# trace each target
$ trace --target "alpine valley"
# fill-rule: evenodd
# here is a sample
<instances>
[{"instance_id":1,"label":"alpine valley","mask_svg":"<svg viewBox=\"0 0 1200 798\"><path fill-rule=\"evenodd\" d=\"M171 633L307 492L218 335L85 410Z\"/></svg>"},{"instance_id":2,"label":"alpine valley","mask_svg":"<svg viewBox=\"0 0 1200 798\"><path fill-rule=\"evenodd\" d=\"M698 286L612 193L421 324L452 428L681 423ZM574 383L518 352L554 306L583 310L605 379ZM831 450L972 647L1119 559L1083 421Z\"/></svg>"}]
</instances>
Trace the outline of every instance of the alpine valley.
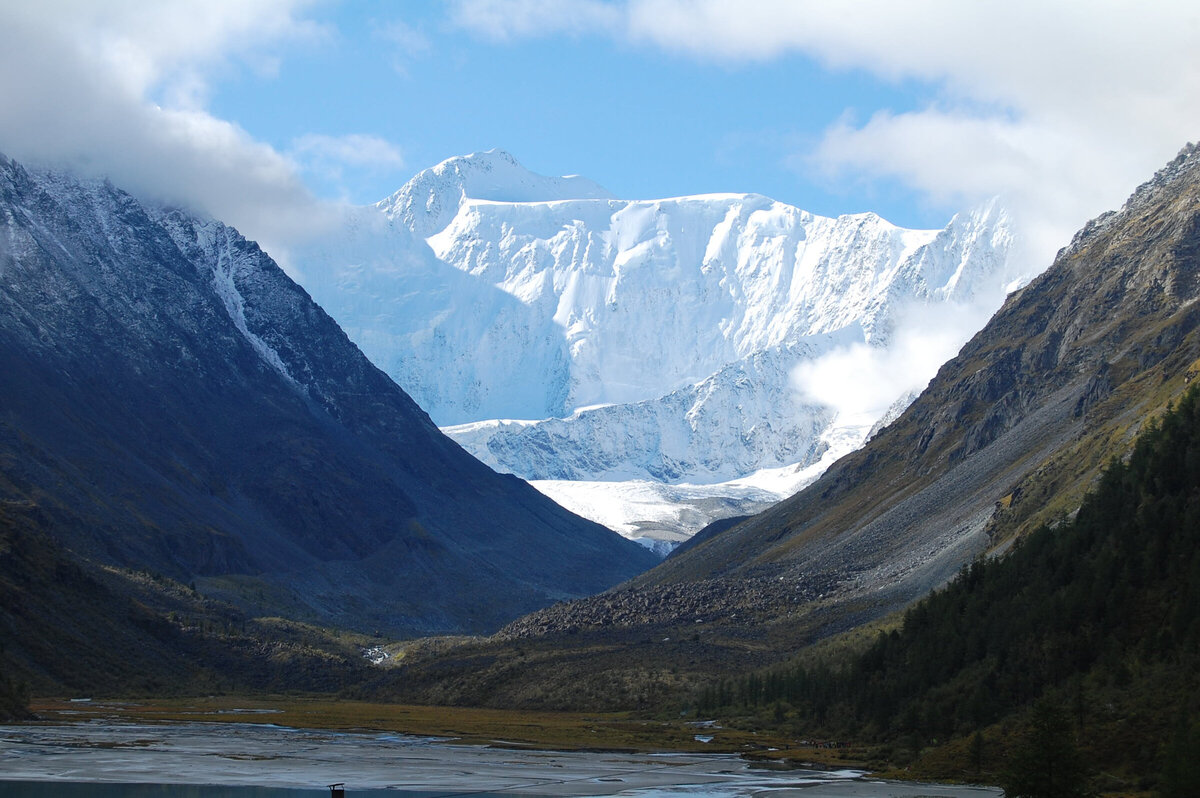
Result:
<instances>
[{"instance_id":1,"label":"alpine valley","mask_svg":"<svg viewBox=\"0 0 1200 798\"><path fill-rule=\"evenodd\" d=\"M374 206L353 209L339 232L291 253L290 262L304 285L370 358L400 383L449 435L491 467L529 480L563 505L662 551L714 520L763 509L808 483L839 456L857 447L889 405L933 376L910 362L905 386L871 386L877 404L858 414L841 413L805 393L795 374L832 354L863 350L898 361L912 354L888 348L920 319L971 316L963 339L942 340L942 354L922 353L933 369L997 308L1007 289L1022 281L1008 261L1011 236L1006 215L996 202L954 218L944 230L901 230L871 213L827 219L758 195L718 194L647 201L617 200L593 182L577 177L549 178L530 173L505 152L489 151L446 161L413 177L399 192Z\"/></svg>"},{"instance_id":2,"label":"alpine valley","mask_svg":"<svg viewBox=\"0 0 1200 798\"><path fill-rule=\"evenodd\" d=\"M85 691L120 698L232 694L235 708L283 690L335 698L330 725L373 729L423 703L441 735L548 746L571 719L571 747L689 748L1005 786L1010 795L1195 795L1200 787L1200 263L1200 147L1189 145L1117 209L1093 220L936 370L908 386L853 384L878 400L856 417L835 417L812 380L835 355L899 356L921 322L995 304L1014 281L1006 216L994 203L956 218L942 231L902 231L871 215L823 219L751 194L644 201L615 200L591 181L533 176L499 151L451 160L420 174L383 204L356 208L283 259L316 302L260 248L220 222L136 199L111 185L0 161L0 717L26 714L29 699ZM659 515L619 512L625 535L682 539L693 526L720 517L661 558L488 465L558 484L598 506L639 489ZM778 486L812 483L768 507L767 476Z\"/></svg>"},{"instance_id":3,"label":"alpine valley","mask_svg":"<svg viewBox=\"0 0 1200 798\"><path fill-rule=\"evenodd\" d=\"M55 560L80 562L79 579L113 582L135 570L171 580L255 616L279 616L389 635L487 631L552 601L593 594L644 570L654 559L648 551L562 509L515 477L498 475L443 436L410 398L361 354L331 319L254 244L219 222L141 203L113 186L0 161L0 464L0 513L4 526L5 625L1 627L10 655L38 674L47 664L37 652L51 584L31 584Z\"/></svg>"},{"instance_id":4,"label":"alpine valley","mask_svg":"<svg viewBox=\"0 0 1200 798\"><path fill-rule=\"evenodd\" d=\"M1199 734L1200 614L1200 540L1200 472L1195 449L1200 352L1200 147L1191 144L1121 207L1085 225L1045 272L1014 293L902 414L799 493L750 518L712 525L678 548L661 565L604 594L547 608L512 623L488 640L463 642L435 655L410 657L381 695L410 700L525 706L664 707L672 704L742 725L885 742L883 759L937 777L1001 779L1014 758L1071 739L1045 768L1069 760L1075 790L1083 790L1082 756L1111 791L1158 783L1181 795L1194 794Z\"/></svg>"}]
</instances>

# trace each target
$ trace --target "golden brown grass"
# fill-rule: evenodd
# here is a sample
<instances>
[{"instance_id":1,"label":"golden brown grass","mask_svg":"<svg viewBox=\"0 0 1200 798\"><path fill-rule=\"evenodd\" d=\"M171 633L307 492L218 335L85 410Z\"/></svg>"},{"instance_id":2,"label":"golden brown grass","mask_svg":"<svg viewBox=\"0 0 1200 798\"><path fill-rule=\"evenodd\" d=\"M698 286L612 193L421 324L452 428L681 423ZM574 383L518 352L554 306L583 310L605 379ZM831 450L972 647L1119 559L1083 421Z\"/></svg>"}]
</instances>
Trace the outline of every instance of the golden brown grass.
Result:
<instances>
[{"instance_id":1,"label":"golden brown grass","mask_svg":"<svg viewBox=\"0 0 1200 798\"><path fill-rule=\"evenodd\" d=\"M37 700L31 708L44 720L77 720L95 718L143 722L170 721L264 723L310 729L388 731L407 734L453 738L457 743L498 744L559 750L683 751L721 753L786 749L792 741L744 730L719 728L698 728L683 720L667 721L637 719L629 713L590 713L526 711L406 705L291 696L267 697L218 696L199 698L141 699L130 701L97 701ZM701 734L714 737L707 744L694 739Z\"/></svg>"}]
</instances>

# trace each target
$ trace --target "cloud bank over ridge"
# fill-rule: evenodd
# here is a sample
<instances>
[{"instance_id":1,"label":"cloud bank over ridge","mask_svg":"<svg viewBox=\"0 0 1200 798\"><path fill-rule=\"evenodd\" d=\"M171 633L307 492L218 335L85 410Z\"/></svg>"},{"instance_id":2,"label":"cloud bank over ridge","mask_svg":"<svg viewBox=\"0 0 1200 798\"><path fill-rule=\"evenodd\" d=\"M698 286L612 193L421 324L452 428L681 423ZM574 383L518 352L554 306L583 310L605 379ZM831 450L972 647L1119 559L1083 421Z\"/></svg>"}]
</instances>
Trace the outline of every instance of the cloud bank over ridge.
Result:
<instances>
[{"instance_id":1,"label":"cloud bank over ridge","mask_svg":"<svg viewBox=\"0 0 1200 798\"><path fill-rule=\"evenodd\" d=\"M650 50L735 70L789 58L806 58L832 73L861 73L878 82L920 86L921 103L911 108L874 107L828 119L788 160L803 180L830 185L903 185L949 213L1001 194L1022 233L1030 266L1041 268L1083 221L1120 203L1136 183L1197 135L1200 102L1200 8L1180 0L1137 5L1108 0L1072 2L922 0L901 4L877 0L833 4L812 0L758 0L752 4L709 0L453 0L422 21L402 5L369 22L370 35L404 50L393 66L400 81L411 57L451 59L464 38L530 49L543 40L601 36L625 49ZM143 194L183 203L228 220L256 239L282 241L311 228L323 208L310 185L374 168L392 172L407 165L402 130L356 129L355 118L337 120L351 129L302 131L274 144L213 109L218 86L244 75L271 78L291 57L339 42L343 54L362 45L332 4L311 0L171 0L150 5L132 1L49 0L0 6L0 149L21 160L50 162L105 176ZM409 108L411 126L421 125L420 109Z\"/></svg>"},{"instance_id":2,"label":"cloud bank over ridge","mask_svg":"<svg viewBox=\"0 0 1200 798\"><path fill-rule=\"evenodd\" d=\"M1133 5L1112 0L1091 3L928 0L905 4L876 0L835 4L813 0L760 0L752 4L704 0L628 0L624 2L516 0L458 0L454 20L477 35L499 40L589 33L613 37L630 46L652 46L700 60L738 65L795 55L811 58L832 70L861 70L887 81L917 81L929 85L930 98L923 108L902 112L880 108L867 119L834 119L813 151L797 153L795 160L813 180L896 180L949 207L958 208L1001 194L1023 229L1030 257L1042 265L1084 220L1119 204L1139 181L1200 133L1200 8L1184 1Z\"/></svg>"},{"instance_id":3,"label":"cloud bank over ridge","mask_svg":"<svg viewBox=\"0 0 1200 798\"><path fill-rule=\"evenodd\" d=\"M337 169L338 164L372 157L394 165L401 160L397 149L375 136L312 136L294 141L292 152L284 153L208 109L213 80L240 70L271 75L287 48L310 45L334 33L303 17L312 3L301 0L179 0L152 4L123 0L95 4L86 0L48 0L37 3L8 3L0 7L0 146L17 160L67 167L85 174L108 177L128 189L154 199L183 204L232 223L252 238L279 243L313 227L330 209L316 200L302 178L304 168Z\"/></svg>"}]
</instances>

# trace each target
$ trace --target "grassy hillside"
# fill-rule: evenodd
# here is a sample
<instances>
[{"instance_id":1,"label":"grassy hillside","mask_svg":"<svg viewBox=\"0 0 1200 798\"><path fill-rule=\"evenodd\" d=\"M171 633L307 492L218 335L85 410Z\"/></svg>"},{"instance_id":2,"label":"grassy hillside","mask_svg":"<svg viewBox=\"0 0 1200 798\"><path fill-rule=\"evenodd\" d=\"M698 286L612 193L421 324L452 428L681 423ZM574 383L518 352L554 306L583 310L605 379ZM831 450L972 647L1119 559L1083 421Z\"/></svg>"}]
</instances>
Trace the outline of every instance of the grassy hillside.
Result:
<instances>
[{"instance_id":1,"label":"grassy hillside","mask_svg":"<svg viewBox=\"0 0 1200 798\"><path fill-rule=\"evenodd\" d=\"M700 711L758 719L764 723L886 742L890 756L904 761L924 753L917 763L928 775L1003 778L1006 764L1019 755L1022 735L1031 734L1047 705L1068 718L1067 731L1101 786L1161 784L1168 792L1189 776L1184 765L1200 756L1194 727L1200 718L1200 390L1193 388L1167 414L1146 424L1128 461L1112 461L1073 519L1033 531L1004 557L974 561L948 586L908 609L901 627L881 634L863 651L836 664L806 662L712 684L696 697Z\"/></svg>"},{"instance_id":2,"label":"grassy hillside","mask_svg":"<svg viewBox=\"0 0 1200 798\"><path fill-rule=\"evenodd\" d=\"M836 605L839 612L827 613L826 633L897 610L951 579L962 564L1064 512L1072 512L1110 457L1125 455L1142 420L1157 412L1195 376L1200 346L1200 149L1188 147L1116 211L1090 222L1039 277L1011 296L988 324L947 363L908 410L860 450L838 461L811 487L726 532L708 537L633 580L643 595L678 584L708 581L725 587L730 597L713 596L732 614L738 589L757 580L767 598L772 583L777 604L796 594L811 602L810 616ZM815 583L816 602L804 590Z\"/></svg>"}]
</instances>

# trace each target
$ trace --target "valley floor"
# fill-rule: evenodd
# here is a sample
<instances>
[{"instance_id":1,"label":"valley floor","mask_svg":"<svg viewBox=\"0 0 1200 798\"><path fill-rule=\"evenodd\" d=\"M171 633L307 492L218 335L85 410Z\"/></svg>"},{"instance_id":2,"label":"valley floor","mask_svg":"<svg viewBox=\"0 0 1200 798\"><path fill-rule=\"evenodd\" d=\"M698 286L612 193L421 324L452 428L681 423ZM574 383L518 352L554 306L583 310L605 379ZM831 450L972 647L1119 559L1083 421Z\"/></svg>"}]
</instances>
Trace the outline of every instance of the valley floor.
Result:
<instances>
[{"instance_id":1,"label":"valley floor","mask_svg":"<svg viewBox=\"0 0 1200 798\"><path fill-rule=\"evenodd\" d=\"M85 782L230 785L317 788L338 781L345 781L348 794L379 790L425 791L443 795L486 794L601 796L752 796L768 790L780 798L796 794L811 798L874 798L878 796L937 796L941 798L986 798L1000 794L992 788L894 783L867 779L857 770L776 769L759 766L734 753L571 751L539 749L494 739L490 745L465 745L459 740L384 732L303 729L271 723L289 712L262 706L230 706L221 711L226 721L140 721L126 716L135 706L85 703L75 710L62 704L53 710L54 720L1 728L0 793L20 782ZM198 717L208 718L211 707L195 711Z\"/></svg>"}]
</instances>

